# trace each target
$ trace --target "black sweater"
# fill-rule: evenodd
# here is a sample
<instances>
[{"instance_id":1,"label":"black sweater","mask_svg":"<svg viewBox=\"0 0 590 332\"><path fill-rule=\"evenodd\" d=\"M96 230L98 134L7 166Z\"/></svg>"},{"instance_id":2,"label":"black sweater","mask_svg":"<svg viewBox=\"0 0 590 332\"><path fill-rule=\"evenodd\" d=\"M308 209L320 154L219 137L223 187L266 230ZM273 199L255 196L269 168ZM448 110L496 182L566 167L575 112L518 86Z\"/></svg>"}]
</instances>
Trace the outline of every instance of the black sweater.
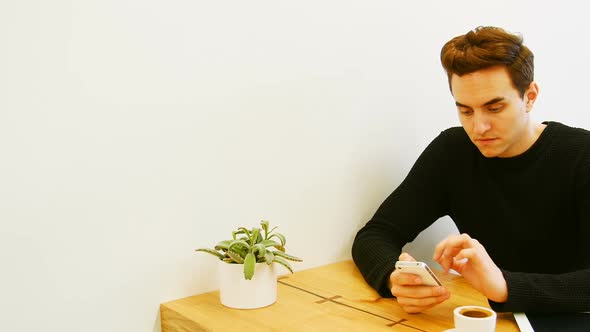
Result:
<instances>
[{"instance_id":1,"label":"black sweater","mask_svg":"<svg viewBox=\"0 0 590 332\"><path fill-rule=\"evenodd\" d=\"M508 288L508 301L504 303L489 302L495 311L521 312L590 311L590 132L582 129L572 128L556 122L546 122L547 126L533 146L521 155L510 158L485 158L474 145L461 127L446 129L425 149L403 182L382 204L373 217L357 234L352 247L353 258L367 282L384 297L393 296L387 286L387 280L394 267L403 246L440 217L447 215L453 219L460 232L468 234L479 241L504 274Z\"/></svg>"}]
</instances>

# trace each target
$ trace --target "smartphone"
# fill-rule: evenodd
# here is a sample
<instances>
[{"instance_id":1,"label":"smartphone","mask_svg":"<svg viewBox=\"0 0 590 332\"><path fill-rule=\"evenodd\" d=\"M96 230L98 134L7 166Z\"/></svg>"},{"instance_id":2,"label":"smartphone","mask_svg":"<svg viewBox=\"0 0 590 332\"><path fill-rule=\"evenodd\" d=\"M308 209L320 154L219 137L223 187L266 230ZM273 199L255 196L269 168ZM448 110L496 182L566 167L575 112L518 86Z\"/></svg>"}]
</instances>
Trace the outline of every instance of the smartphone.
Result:
<instances>
[{"instance_id":1,"label":"smartphone","mask_svg":"<svg viewBox=\"0 0 590 332\"><path fill-rule=\"evenodd\" d=\"M407 273L414 274L420 276L422 280L424 285L433 286L442 286L441 282L431 270L426 263L422 262L412 261L397 261L395 265L395 269L403 273Z\"/></svg>"}]
</instances>

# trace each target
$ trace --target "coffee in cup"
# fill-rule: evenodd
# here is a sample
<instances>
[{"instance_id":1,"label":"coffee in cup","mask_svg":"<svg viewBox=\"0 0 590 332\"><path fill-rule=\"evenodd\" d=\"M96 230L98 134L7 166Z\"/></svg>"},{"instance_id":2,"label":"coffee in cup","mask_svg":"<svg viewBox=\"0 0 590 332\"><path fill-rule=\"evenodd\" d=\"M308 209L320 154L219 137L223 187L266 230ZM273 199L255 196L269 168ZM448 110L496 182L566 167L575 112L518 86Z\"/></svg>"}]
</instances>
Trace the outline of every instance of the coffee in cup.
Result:
<instances>
[{"instance_id":1,"label":"coffee in cup","mask_svg":"<svg viewBox=\"0 0 590 332\"><path fill-rule=\"evenodd\" d=\"M477 306L462 306L454 309L454 315L455 331L460 332L491 332L495 331L496 319L496 313L489 308Z\"/></svg>"},{"instance_id":2,"label":"coffee in cup","mask_svg":"<svg viewBox=\"0 0 590 332\"><path fill-rule=\"evenodd\" d=\"M480 309L481 308L465 308L459 312L461 315L474 318L483 318L492 316L492 313L488 311Z\"/></svg>"}]
</instances>

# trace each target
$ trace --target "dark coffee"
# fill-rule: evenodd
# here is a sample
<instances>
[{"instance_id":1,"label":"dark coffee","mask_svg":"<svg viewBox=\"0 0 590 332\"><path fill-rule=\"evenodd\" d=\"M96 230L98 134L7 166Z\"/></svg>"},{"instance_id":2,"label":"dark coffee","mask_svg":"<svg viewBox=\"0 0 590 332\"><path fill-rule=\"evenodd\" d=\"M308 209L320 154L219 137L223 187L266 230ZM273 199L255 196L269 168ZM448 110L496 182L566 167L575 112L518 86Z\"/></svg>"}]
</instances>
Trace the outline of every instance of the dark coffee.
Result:
<instances>
[{"instance_id":1,"label":"dark coffee","mask_svg":"<svg viewBox=\"0 0 590 332\"><path fill-rule=\"evenodd\" d=\"M467 317L476 318L484 318L492 316L490 312L472 308L468 308L460 311L460 314Z\"/></svg>"}]
</instances>

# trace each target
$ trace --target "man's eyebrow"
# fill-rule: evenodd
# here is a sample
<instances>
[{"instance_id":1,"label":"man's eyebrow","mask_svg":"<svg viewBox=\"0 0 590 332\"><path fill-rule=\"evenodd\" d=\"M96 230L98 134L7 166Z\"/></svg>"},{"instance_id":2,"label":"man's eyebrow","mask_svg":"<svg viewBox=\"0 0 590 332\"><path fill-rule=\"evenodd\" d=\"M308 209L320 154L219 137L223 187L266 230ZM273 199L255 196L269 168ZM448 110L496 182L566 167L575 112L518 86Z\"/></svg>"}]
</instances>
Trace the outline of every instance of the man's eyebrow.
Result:
<instances>
[{"instance_id":1,"label":"man's eyebrow","mask_svg":"<svg viewBox=\"0 0 590 332\"><path fill-rule=\"evenodd\" d=\"M497 97L490 100L483 104L483 106L488 106L502 101L506 99L503 97ZM455 101L456 106L460 107L471 108L471 107L461 103L457 101Z\"/></svg>"},{"instance_id":2,"label":"man's eyebrow","mask_svg":"<svg viewBox=\"0 0 590 332\"><path fill-rule=\"evenodd\" d=\"M470 108L470 107L461 103L457 101L455 101L456 106L459 107Z\"/></svg>"},{"instance_id":3,"label":"man's eyebrow","mask_svg":"<svg viewBox=\"0 0 590 332\"><path fill-rule=\"evenodd\" d=\"M495 98L494 98L487 102L482 105L484 106L488 106L502 101L506 98L501 97L497 97Z\"/></svg>"}]
</instances>

